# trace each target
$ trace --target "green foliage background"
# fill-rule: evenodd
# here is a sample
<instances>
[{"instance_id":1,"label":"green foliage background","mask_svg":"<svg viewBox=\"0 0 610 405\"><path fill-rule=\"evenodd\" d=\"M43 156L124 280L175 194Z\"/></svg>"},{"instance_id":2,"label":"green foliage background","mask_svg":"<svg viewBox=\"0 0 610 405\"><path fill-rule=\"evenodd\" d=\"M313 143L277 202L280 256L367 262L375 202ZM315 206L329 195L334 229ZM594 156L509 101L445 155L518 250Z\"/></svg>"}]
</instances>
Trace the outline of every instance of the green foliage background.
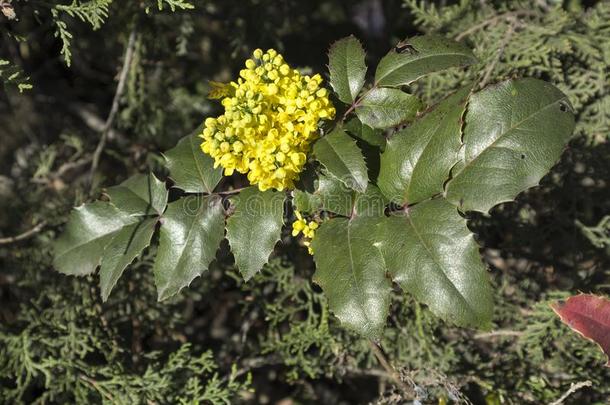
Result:
<instances>
[{"instance_id":1,"label":"green foliage background","mask_svg":"<svg viewBox=\"0 0 610 405\"><path fill-rule=\"evenodd\" d=\"M463 0L458 2L398 1L197 1L163 0L118 3L106 0L38 2L12 0L17 20L1 17L0 74L5 87L0 96L0 238L17 235L43 222L38 232L23 241L0 244L0 403L279 403L401 403L408 399L437 404L439 400L480 403L551 403L575 382L591 381L591 386L575 392L568 401L605 404L610 398L609 372L596 345L580 339L556 319L547 302L581 291L608 294L610 241L609 226L610 92L608 88L610 4L606 2L517 1L513 2ZM247 284L241 283L225 246L209 273L168 303L157 303L152 279L150 250L131 266L104 305L100 300L95 277L69 278L52 271L50 244L61 229L71 207L86 200L90 161L112 101L124 50L132 32L135 37L134 57L118 114L93 182L98 191L135 173L151 169L163 176L161 152L169 148L219 108L207 100L208 80L228 81L254 47L276 47L291 64L324 73L329 43L352 33L364 41L371 63L406 36L419 32L436 33L459 39L474 48L482 63L464 72L454 70L429 76L412 88L430 104L473 78L487 75L493 81L512 76L532 76L551 81L569 96L577 112L577 134L561 161L539 187L522 194L516 202L495 207L490 216L472 215L468 225L476 233L491 271L495 292L494 332L489 334L447 326L422 307L396 291L382 345L415 395L405 398L389 384L365 340L343 330L328 312L324 296L310 281L313 265L309 255L286 236L272 263Z\"/></svg>"}]
</instances>

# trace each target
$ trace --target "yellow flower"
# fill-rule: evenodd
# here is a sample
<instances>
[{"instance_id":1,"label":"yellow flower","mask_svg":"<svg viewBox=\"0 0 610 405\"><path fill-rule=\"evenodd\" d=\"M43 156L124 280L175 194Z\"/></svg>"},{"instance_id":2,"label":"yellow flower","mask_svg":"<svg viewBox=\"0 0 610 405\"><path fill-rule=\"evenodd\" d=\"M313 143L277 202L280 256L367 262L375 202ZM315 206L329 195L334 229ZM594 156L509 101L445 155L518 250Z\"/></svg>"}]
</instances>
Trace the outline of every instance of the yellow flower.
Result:
<instances>
[{"instance_id":1,"label":"yellow flower","mask_svg":"<svg viewBox=\"0 0 610 405\"><path fill-rule=\"evenodd\" d=\"M301 213L295 210L295 214L297 218L292 225L292 236L297 237L301 232L306 239L303 243L308 249L309 254L313 255L313 250L310 244L315 236L315 231L319 226L317 222L313 221L308 222L303 218Z\"/></svg>"},{"instance_id":2,"label":"yellow flower","mask_svg":"<svg viewBox=\"0 0 610 405\"><path fill-rule=\"evenodd\" d=\"M261 191L272 189L282 190L293 187L305 165L312 143L319 135L318 127L321 119L333 119L336 111L329 99L329 92L321 86L322 80L321 75L305 76L285 63L282 55L271 49L264 53L258 48L245 63L245 68L240 71L238 80L227 84L211 82L210 97L220 98L225 111L222 116L205 119L205 127L201 136L203 140L201 150L215 159L215 166L222 166L226 176L235 171L246 174L251 184L258 186Z\"/></svg>"}]
</instances>

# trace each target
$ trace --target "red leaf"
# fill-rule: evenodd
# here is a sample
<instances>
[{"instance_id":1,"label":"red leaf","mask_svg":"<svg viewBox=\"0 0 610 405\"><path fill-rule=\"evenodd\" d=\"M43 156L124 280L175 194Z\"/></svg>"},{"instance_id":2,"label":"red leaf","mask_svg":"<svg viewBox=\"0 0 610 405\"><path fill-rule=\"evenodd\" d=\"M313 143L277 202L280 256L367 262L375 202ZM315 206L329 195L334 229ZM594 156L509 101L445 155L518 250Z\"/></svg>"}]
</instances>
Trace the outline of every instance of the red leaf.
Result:
<instances>
[{"instance_id":1,"label":"red leaf","mask_svg":"<svg viewBox=\"0 0 610 405\"><path fill-rule=\"evenodd\" d=\"M561 321L580 334L584 337L593 341L599 345L603 351L609 358L605 366L610 367L610 300L606 298L588 294L581 294L579 295L570 297L565 301L560 301L551 305L552 309L559 315Z\"/></svg>"}]
</instances>

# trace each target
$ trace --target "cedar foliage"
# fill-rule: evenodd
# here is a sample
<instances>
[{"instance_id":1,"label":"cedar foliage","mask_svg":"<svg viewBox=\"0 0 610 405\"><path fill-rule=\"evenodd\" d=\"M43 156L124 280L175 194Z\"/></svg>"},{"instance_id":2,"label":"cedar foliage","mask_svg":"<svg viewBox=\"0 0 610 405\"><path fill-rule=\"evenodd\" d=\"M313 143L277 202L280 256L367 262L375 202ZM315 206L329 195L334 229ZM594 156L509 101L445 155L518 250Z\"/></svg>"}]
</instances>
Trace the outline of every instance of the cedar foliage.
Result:
<instances>
[{"instance_id":1,"label":"cedar foliage","mask_svg":"<svg viewBox=\"0 0 610 405\"><path fill-rule=\"evenodd\" d=\"M47 225L29 239L0 246L0 403L263 403L287 398L303 403L402 403L403 393L381 382L387 378L372 356L367 341L342 329L328 313L327 303L319 288L311 284L312 261L300 247L291 244L247 284L241 283L224 248L205 281L198 280L169 303L157 303L151 273L153 251L147 251L126 272L106 304L101 303L95 277L67 278L52 271L50 245L73 205L87 200L87 170L116 87L115 76L131 32L136 32L134 54L117 119L94 180L94 189L113 184L134 173L151 169L163 175L161 151L172 146L216 108L205 98L209 79L226 80L245 55L258 46L274 46L297 64L321 71L328 43L351 32L361 32L376 60L399 39L419 31L458 37L473 47L482 65L465 73L446 72L430 76L413 89L430 103L475 77L483 77L491 64L490 81L512 76L534 76L553 82L567 94L577 110L577 135L559 165L538 187L521 195L516 202L495 208L490 216L472 215L468 223L478 236L495 285L494 329L505 333L487 335L449 326L399 292L393 293L389 327L385 329L381 343L413 392L407 399L430 403L445 401L484 403L548 403L558 398L574 382L590 380L593 386L575 392L569 400L602 404L610 398L609 373L597 348L573 334L557 320L547 303L580 290L604 293L608 278L608 212L610 94L607 82L610 6L604 1L586 7L578 1L485 2L465 0L442 6L426 1L389 2L383 6L384 30L379 30L380 2L363 2L360 11L349 2L245 1L188 2L167 0L120 3L102 0L56 2L9 1L18 19L1 19L0 75L6 88L0 99L0 222L1 237L18 234L45 220ZM363 23L362 14L374 16Z\"/></svg>"}]
</instances>

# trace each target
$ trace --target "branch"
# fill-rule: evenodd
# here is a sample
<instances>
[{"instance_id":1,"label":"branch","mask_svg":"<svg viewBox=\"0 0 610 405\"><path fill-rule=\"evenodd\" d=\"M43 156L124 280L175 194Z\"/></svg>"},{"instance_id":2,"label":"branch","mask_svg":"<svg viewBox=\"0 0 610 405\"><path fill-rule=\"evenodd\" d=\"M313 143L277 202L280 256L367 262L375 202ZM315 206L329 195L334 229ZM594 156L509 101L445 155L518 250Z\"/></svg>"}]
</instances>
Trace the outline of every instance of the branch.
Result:
<instances>
[{"instance_id":1,"label":"branch","mask_svg":"<svg viewBox=\"0 0 610 405\"><path fill-rule=\"evenodd\" d=\"M82 374L78 377L82 380L88 383L101 394L105 397L112 402L113 401L113 397L111 394L101 387L99 385L95 380L83 374Z\"/></svg>"},{"instance_id":2,"label":"branch","mask_svg":"<svg viewBox=\"0 0 610 405\"><path fill-rule=\"evenodd\" d=\"M44 220L35 226L29 230L21 234L12 237L0 238L0 245L10 244L13 243L30 238L31 237L38 233L46 226L47 222L48 221Z\"/></svg>"},{"instance_id":3,"label":"branch","mask_svg":"<svg viewBox=\"0 0 610 405\"><path fill-rule=\"evenodd\" d=\"M474 337L476 339L484 339L498 337L500 336L519 337L523 335L523 332L519 331L505 330L496 330L498 331L494 331L488 332L475 334Z\"/></svg>"},{"instance_id":4,"label":"branch","mask_svg":"<svg viewBox=\"0 0 610 405\"><path fill-rule=\"evenodd\" d=\"M572 383L569 389L558 399L550 404L548 405L559 405L563 404L566 399L571 395L577 391L585 387L588 387L592 386L592 382L588 380L587 381L583 381L576 383Z\"/></svg>"},{"instance_id":5,"label":"branch","mask_svg":"<svg viewBox=\"0 0 610 405\"><path fill-rule=\"evenodd\" d=\"M396 370L390 363L382 349L379 345L372 340L369 340L369 344L375 356L381 365L385 370L387 374L402 391L408 396L414 396L415 394L413 390L403 382L399 374Z\"/></svg>"},{"instance_id":6,"label":"branch","mask_svg":"<svg viewBox=\"0 0 610 405\"><path fill-rule=\"evenodd\" d=\"M109 114L102 129L99 142L94 152L88 180L89 186L89 193L91 193L93 185L93 176L99 164L100 157L105 146L108 135L117 115L119 107L119 103L124 91L127 78L133 58L135 48L136 30L134 27L131 32L128 41L125 52L123 64L120 74L120 76Z\"/></svg>"},{"instance_id":7,"label":"branch","mask_svg":"<svg viewBox=\"0 0 610 405\"><path fill-rule=\"evenodd\" d=\"M457 35L455 38L456 41L459 41L468 36L476 32L485 28L490 25L493 25L502 20L505 19L509 21L514 20L521 17L530 17L538 15L538 13L533 11L527 10L517 10L500 14L482 21L482 22Z\"/></svg>"},{"instance_id":8,"label":"branch","mask_svg":"<svg viewBox=\"0 0 610 405\"><path fill-rule=\"evenodd\" d=\"M494 59L486 70L483 78L480 83L479 88L482 89L488 83L495 68L502 56L515 31L517 20L513 17L509 26L505 33L501 43Z\"/></svg>"}]
</instances>

